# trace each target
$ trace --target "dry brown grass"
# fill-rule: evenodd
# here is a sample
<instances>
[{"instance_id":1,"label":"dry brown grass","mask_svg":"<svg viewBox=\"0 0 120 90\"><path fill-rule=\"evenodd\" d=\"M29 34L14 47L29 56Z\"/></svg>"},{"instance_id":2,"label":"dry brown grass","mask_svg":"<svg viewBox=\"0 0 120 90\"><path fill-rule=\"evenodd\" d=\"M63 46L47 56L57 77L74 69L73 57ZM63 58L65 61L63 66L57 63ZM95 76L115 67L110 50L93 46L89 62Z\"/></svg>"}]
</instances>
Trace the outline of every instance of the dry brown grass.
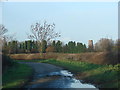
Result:
<instances>
[{"instance_id":1,"label":"dry brown grass","mask_svg":"<svg viewBox=\"0 0 120 90\"><path fill-rule=\"evenodd\" d=\"M89 52L87 53L73 54L56 53L46 53L42 54L42 55L41 57L40 53L30 54L11 54L10 57L14 59L21 60L32 60L47 59L51 59L66 60L70 60L81 61L93 63L98 64L113 64L117 63L115 59L116 59L111 53L105 52Z\"/></svg>"}]
</instances>

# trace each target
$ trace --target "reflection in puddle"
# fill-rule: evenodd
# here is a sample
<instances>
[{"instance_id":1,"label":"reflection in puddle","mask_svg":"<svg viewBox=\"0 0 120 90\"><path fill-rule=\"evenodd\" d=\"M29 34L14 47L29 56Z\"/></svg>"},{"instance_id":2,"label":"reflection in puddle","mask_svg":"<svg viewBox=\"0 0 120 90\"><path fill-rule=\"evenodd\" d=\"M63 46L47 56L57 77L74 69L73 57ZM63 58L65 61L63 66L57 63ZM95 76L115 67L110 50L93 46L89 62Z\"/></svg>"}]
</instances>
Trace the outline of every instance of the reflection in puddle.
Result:
<instances>
[{"instance_id":1,"label":"reflection in puddle","mask_svg":"<svg viewBox=\"0 0 120 90\"><path fill-rule=\"evenodd\" d=\"M70 73L72 72L68 72L67 70L62 70L58 72L52 72L48 75L52 75L50 76L55 75L65 76L68 77L66 76L71 77L74 75Z\"/></svg>"},{"instance_id":2,"label":"reflection in puddle","mask_svg":"<svg viewBox=\"0 0 120 90\"><path fill-rule=\"evenodd\" d=\"M84 84L80 82L81 81L74 78L72 73L67 71L68 70L60 70L62 71L48 73L40 75L35 75L33 79L34 80L30 82L30 83L25 87L29 89L32 88L97 88L95 86L88 84Z\"/></svg>"}]
</instances>

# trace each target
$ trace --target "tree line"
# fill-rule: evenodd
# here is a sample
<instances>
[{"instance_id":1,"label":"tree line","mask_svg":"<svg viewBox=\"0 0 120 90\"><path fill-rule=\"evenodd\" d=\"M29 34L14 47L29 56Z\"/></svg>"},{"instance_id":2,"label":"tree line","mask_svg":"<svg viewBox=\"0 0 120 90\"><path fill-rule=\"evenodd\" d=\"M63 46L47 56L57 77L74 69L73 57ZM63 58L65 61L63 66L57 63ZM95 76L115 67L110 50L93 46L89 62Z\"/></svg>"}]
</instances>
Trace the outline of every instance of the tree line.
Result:
<instances>
[{"instance_id":1,"label":"tree line","mask_svg":"<svg viewBox=\"0 0 120 90\"><path fill-rule=\"evenodd\" d=\"M94 46L89 47L89 44L87 48L86 45L82 43L73 41L69 41L67 44L63 44L62 41L58 40L59 41L51 41L54 40L56 38L61 36L60 33L58 33L54 31L55 27L55 24L50 24L45 21L42 23L40 23L38 22L32 25L31 24L30 32L31 30L31 34L28 34L28 37L30 40L22 42L18 42L17 40L14 40L12 36L5 36L5 34L8 30L6 29L4 25L0 25L0 48L2 45L2 52L6 53L7 54L25 53L45 53L49 52L62 53L74 53L91 52L97 51L99 52L108 51L110 52L115 51L115 52L119 51L120 40L114 41L111 39L106 38L102 38L93 45Z\"/></svg>"},{"instance_id":2,"label":"tree line","mask_svg":"<svg viewBox=\"0 0 120 90\"><path fill-rule=\"evenodd\" d=\"M2 51L8 54L12 54L23 53L45 53L49 52L60 53L77 53L86 52L87 50L87 48L85 44L77 42L76 44L75 40L73 43L73 41L69 41L68 43L64 45L60 40L56 41L52 41L52 42L48 44L47 41L43 40L45 41L42 41L42 44L40 42L40 45L42 45L42 49L42 52L40 46L39 47L38 42L33 40L23 41L25 42L19 42L14 40L9 42L4 42L4 43Z\"/></svg>"},{"instance_id":3,"label":"tree line","mask_svg":"<svg viewBox=\"0 0 120 90\"><path fill-rule=\"evenodd\" d=\"M97 43L94 44L93 49L92 47L89 51L89 47L88 47L84 44L79 42L71 41L67 42L69 43L63 44L63 42L59 40L58 41L54 41L56 40L49 42L51 43L46 43L48 42L44 40L43 42L42 40L42 45L40 42L38 45L38 42L33 40L23 41L25 42L19 42L16 40L15 40L8 42L4 42L3 48L2 51L7 54L11 54L26 53L46 53L50 52L59 53L76 53L91 52L102 52L107 51L111 52L114 51L114 52L116 51L117 52L119 48L120 40L118 40L115 42L111 39L104 38L100 39Z\"/></svg>"}]
</instances>

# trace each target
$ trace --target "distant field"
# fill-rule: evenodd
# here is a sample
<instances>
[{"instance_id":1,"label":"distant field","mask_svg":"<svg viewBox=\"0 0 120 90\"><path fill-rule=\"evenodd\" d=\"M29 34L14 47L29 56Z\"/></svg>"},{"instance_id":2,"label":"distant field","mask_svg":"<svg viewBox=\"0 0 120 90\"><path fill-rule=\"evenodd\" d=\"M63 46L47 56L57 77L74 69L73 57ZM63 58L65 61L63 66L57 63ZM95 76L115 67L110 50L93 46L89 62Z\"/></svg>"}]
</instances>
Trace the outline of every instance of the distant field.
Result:
<instances>
[{"instance_id":1,"label":"distant field","mask_svg":"<svg viewBox=\"0 0 120 90\"><path fill-rule=\"evenodd\" d=\"M41 60L45 59L49 59L64 60L68 60L81 61L88 62L96 64L116 64L118 62L117 57L118 56L114 56L107 52L86 52L88 53L73 54L59 53L43 53L41 57L40 53L28 54L10 54L10 56L12 59L19 60L38 60L42 59Z\"/></svg>"},{"instance_id":2,"label":"distant field","mask_svg":"<svg viewBox=\"0 0 120 90\"><path fill-rule=\"evenodd\" d=\"M75 77L81 80L84 80L90 83L94 84L99 87L104 88L118 88L118 84L120 87L120 78L117 76L120 74L119 69L120 64L114 65L101 65L89 63L76 61L60 60L29 60L31 61L27 60L22 60L25 62L37 62L48 63L56 65L62 67L71 71L75 74ZM17 61L19 61L18 59Z\"/></svg>"}]
</instances>

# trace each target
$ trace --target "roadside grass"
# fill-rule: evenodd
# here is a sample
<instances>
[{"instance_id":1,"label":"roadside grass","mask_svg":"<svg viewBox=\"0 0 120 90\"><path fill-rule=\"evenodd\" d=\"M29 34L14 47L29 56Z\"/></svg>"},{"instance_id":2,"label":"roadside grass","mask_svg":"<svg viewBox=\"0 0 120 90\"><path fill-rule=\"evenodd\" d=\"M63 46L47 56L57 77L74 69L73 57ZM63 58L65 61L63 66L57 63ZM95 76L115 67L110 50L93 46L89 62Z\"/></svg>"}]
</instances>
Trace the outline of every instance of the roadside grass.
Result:
<instances>
[{"instance_id":1,"label":"roadside grass","mask_svg":"<svg viewBox=\"0 0 120 90\"><path fill-rule=\"evenodd\" d=\"M120 87L120 79L118 75L120 75L120 71L119 70L120 64L114 65L101 65L89 63L76 61L59 60L58 60L44 60L46 61L42 61L40 62L54 64L65 68L75 73L76 78L81 79L87 81L91 82L89 83L97 84L98 87L103 88L118 88L119 85Z\"/></svg>"},{"instance_id":2,"label":"roadside grass","mask_svg":"<svg viewBox=\"0 0 120 90\"><path fill-rule=\"evenodd\" d=\"M75 73L75 77L78 79L82 79L83 80L97 85L97 87L102 88L118 88L120 85L120 79L118 75L120 75L120 69L119 71L120 64L114 65L103 65L95 64L84 62L77 61L67 60L23 60L21 61L30 62L36 62L47 63L56 65L62 67L71 71L74 73ZM17 61L19 61L18 59Z\"/></svg>"},{"instance_id":3,"label":"roadside grass","mask_svg":"<svg viewBox=\"0 0 120 90\"><path fill-rule=\"evenodd\" d=\"M33 71L32 68L25 64L13 63L15 64L11 67L10 67L3 73L2 78L2 85L3 89L6 88L19 88L23 86L29 79L32 74Z\"/></svg>"}]
</instances>

